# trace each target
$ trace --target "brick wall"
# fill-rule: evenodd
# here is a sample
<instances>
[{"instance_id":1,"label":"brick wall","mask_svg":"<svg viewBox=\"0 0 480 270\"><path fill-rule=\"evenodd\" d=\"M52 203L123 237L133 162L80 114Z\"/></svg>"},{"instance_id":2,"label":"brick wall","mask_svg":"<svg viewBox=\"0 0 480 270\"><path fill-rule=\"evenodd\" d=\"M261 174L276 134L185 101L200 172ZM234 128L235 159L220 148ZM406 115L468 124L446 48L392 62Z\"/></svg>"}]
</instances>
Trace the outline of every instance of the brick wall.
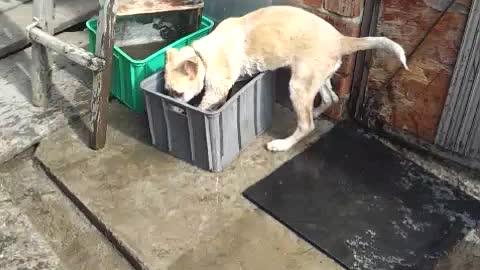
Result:
<instances>
[{"instance_id":1,"label":"brick wall","mask_svg":"<svg viewBox=\"0 0 480 270\"><path fill-rule=\"evenodd\" d=\"M303 0L303 5L308 9L330 23L343 34L349 36L358 37L360 34L360 26L363 12L364 0ZM352 87L353 72L355 61L355 55L354 55L344 57L342 66L336 74L333 79L334 88L340 99L339 103L326 112L326 115L334 119L339 120L345 118L347 115L347 108L346 104L350 95L351 85Z\"/></svg>"}]
</instances>

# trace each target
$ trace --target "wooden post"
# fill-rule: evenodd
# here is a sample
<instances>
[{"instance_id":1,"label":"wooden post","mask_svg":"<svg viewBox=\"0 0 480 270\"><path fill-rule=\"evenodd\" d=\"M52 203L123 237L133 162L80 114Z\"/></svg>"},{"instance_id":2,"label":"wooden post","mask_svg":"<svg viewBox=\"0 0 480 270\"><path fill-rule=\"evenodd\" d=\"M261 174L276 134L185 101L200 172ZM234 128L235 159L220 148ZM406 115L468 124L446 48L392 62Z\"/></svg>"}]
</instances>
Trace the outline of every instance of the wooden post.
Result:
<instances>
[{"instance_id":1,"label":"wooden post","mask_svg":"<svg viewBox=\"0 0 480 270\"><path fill-rule=\"evenodd\" d=\"M91 106L91 120L92 130L90 142L92 148L96 150L104 147L106 141L108 102L111 81L112 63L112 50L115 38L114 35L114 28L116 16L116 0L99 0L100 8L97 25L96 40L96 56L105 60L105 68L99 72L95 72L93 86L93 94Z\"/></svg>"},{"instance_id":2,"label":"wooden post","mask_svg":"<svg viewBox=\"0 0 480 270\"><path fill-rule=\"evenodd\" d=\"M33 42L32 45L32 65L31 70L32 98L32 103L36 106L48 107L49 92L51 76L51 71L48 58L48 52L46 47L40 44ZM37 27L50 34L53 35L54 31L53 18L54 20L54 0L34 0L33 7L33 13L34 19L37 23Z\"/></svg>"}]
</instances>

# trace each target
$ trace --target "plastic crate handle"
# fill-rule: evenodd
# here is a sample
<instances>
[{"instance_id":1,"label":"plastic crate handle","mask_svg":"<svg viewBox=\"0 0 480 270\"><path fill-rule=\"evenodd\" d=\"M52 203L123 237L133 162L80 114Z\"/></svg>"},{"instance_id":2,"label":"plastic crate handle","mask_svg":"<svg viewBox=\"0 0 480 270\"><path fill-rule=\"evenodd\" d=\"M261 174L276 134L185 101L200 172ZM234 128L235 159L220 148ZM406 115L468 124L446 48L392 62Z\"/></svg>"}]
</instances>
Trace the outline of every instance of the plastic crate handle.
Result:
<instances>
[{"instance_id":1,"label":"plastic crate handle","mask_svg":"<svg viewBox=\"0 0 480 270\"><path fill-rule=\"evenodd\" d=\"M179 104L168 99L163 99L164 101L164 105L166 110L170 111L179 115L182 115L183 117L187 117L187 113L186 113L188 109L185 105Z\"/></svg>"}]
</instances>

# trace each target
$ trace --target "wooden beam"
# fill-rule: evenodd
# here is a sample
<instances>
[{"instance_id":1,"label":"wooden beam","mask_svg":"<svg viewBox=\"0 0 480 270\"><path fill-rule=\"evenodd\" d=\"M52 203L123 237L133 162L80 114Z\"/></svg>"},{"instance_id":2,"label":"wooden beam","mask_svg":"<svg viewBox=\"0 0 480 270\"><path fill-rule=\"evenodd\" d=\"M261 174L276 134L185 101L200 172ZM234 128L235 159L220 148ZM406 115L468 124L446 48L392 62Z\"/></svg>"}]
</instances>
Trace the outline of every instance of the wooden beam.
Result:
<instances>
[{"instance_id":1,"label":"wooden beam","mask_svg":"<svg viewBox=\"0 0 480 270\"><path fill-rule=\"evenodd\" d=\"M48 101L51 76L51 71L49 62L47 49L43 45L36 43L32 43L32 66L31 73L32 95L32 102L35 106L48 107ZM33 10L34 22L37 22L37 27L52 35L55 27L53 25L54 13L54 0L34 0Z\"/></svg>"},{"instance_id":2,"label":"wooden beam","mask_svg":"<svg viewBox=\"0 0 480 270\"><path fill-rule=\"evenodd\" d=\"M204 4L202 0L134 0L136 1L128 0L116 0L119 2L119 6L117 15L120 16L141 14L158 13L173 11L189 10L194 9L199 9L203 8Z\"/></svg>"},{"instance_id":3,"label":"wooden beam","mask_svg":"<svg viewBox=\"0 0 480 270\"><path fill-rule=\"evenodd\" d=\"M93 54L81 48L71 44L65 42L56 37L49 34L38 28L35 27L29 30L28 34L30 38L34 43L38 43L50 49L55 51L76 63L83 66L88 68L93 71L99 71L103 69L105 65L105 61L102 59L97 57Z\"/></svg>"},{"instance_id":4,"label":"wooden beam","mask_svg":"<svg viewBox=\"0 0 480 270\"><path fill-rule=\"evenodd\" d=\"M96 150L104 147L106 142L107 121L108 107L108 102L111 80L112 64L113 60L112 51L115 39L114 34L114 28L116 17L116 0L99 0L101 9L100 10L97 23L96 56L105 60L105 68L101 71L94 73L93 94L91 106L91 119L92 131L90 141L91 147Z\"/></svg>"}]
</instances>

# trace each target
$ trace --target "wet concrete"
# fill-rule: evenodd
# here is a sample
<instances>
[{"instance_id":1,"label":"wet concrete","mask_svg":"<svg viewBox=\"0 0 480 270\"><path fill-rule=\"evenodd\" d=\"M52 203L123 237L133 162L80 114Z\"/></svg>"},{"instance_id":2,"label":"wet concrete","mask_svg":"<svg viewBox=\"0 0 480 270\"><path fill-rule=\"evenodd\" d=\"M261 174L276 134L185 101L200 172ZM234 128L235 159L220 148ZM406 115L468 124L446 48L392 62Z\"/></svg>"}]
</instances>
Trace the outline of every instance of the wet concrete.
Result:
<instances>
[{"instance_id":1,"label":"wet concrete","mask_svg":"<svg viewBox=\"0 0 480 270\"><path fill-rule=\"evenodd\" d=\"M91 89L93 76L91 71L53 52L50 55L52 74L48 108L35 107L31 102L31 92L30 69L32 65L31 60L31 47L0 60L0 163L4 162L29 148L54 131L67 125L71 119L78 118L90 111ZM80 47L88 46L88 37L86 32L64 32L56 37Z\"/></svg>"},{"instance_id":2,"label":"wet concrete","mask_svg":"<svg viewBox=\"0 0 480 270\"><path fill-rule=\"evenodd\" d=\"M68 191L88 213L98 219L96 223L115 239L119 248L136 262L136 267L142 269L286 269L342 269L331 260L245 200L240 194L244 189L264 177L303 150L306 146L332 127L329 121L319 121L314 135L289 152L273 154L266 151L263 145L271 139L287 135L294 126L292 115L284 109L277 107L275 112L276 120L270 133L260 138L244 151L224 172L215 174L201 170L151 148L145 116L129 112L114 101L110 106L110 114L107 147L99 151L92 151L86 145L88 134L80 124L60 130L41 142L35 157ZM435 270L471 270L479 268L480 241L478 241L478 231L473 231L438 263ZM450 172L449 168L438 164L430 165L431 171ZM450 174L443 174L443 180L451 182ZM412 153L399 151L408 156ZM476 181L473 176L470 181Z\"/></svg>"},{"instance_id":3,"label":"wet concrete","mask_svg":"<svg viewBox=\"0 0 480 270\"><path fill-rule=\"evenodd\" d=\"M42 142L37 150L36 157L90 212L98 218L101 225L119 241L119 245L138 262L137 267L147 269L193 269L186 267L197 261L209 269L239 269L239 260L252 267L243 269L271 269L259 266L268 265L282 265L283 269L300 269L295 266L304 264L311 269L340 269L331 260L305 242L297 238L279 223L266 221L267 216L251 214L255 208L240 194L245 188L267 175L304 148L308 140L286 153L273 154L264 149L265 143L275 137L288 135L294 123L290 113L277 107L275 114L279 125L275 126L270 134L260 138L243 152L234 163L223 172L215 174L201 170L158 151L150 146L146 121L143 116L130 113L120 105L113 102L110 106L110 123L106 148L95 153L84 144L85 133L68 128L60 130ZM318 129L309 141L318 138L319 134L330 129L331 125L328 121L320 121ZM287 255L288 258L278 259Z\"/></svg>"},{"instance_id":4,"label":"wet concrete","mask_svg":"<svg viewBox=\"0 0 480 270\"><path fill-rule=\"evenodd\" d=\"M7 209L14 209L30 223L32 228L26 228L17 224L17 231L30 235L32 230L43 239L44 243L41 248L43 253L51 252L46 263L41 264L45 267L36 268L31 265L25 268L3 268L0 257L0 269L56 269L79 270L101 269L110 270L128 270L133 269L120 254L104 237L63 194L31 159L26 157L19 159L14 159L0 166L0 183L11 200L11 204ZM19 260L29 261L31 256L36 260L44 260L42 254L28 255L28 247L18 246L17 253ZM60 269L55 264L62 265Z\"/></svg>"},{"instance_id":5,"label":"wet concrete","mask_svg":"<svg viewBox=\"0 0 480 270\"><path fill-rule=\"evenodd\" d=\"M464 239L463 239L456 244L456 246L441 258L438 261L433 270L473 270L480 269L480 227L469 231Z\"/></svg>"},{"instance_id":6,"label":"wet concrete","mask_svg":"<svg viewBox=\"0 0 480 270\"><path fill-rule=\"evenodd\" d=\"M422 154L418 152L412 151L403 146L391 142L385 138L377 136L374 136L387 146L400 153L407 158L439 178L440 180L445 181L480 201L480 171L473 170L459 165L447 160L430 155Z\"/></svg>"},{"instance_id":7,"label":"wet concrete","mask_svg":"<svg viewBox=\"0 0 480 270\"><path fill-rule=\"evenodd\" d=\"M64 269L61 264L59 259L42 236L34 228L28 217L17 207L13 203L12 199L0 181L0 269L7 270L36 269L34 270L59 270Z\"/></svg>"},{"instance_id":8,"label":"wet concrete","mask_svg":"<svg viewBox=\"0 0 480 270\"><path fill-rule=\"evenodd\" d=\"M389 147L400 153L405 157L423 168L427 171L436 176L440 181L444 181L461 190L475 199L480 200L480 172L465 168L444 160L437 158L433 156L423 155L396 144L390 142L384 138L376 137L383 143ZM469 270L480 269L480 228L469 231L467 236L454 247L451 251L438 261L435 270Z\"/></svg>"},{"instance_id":9,"label":"wet concrete","mask_svg":"<svg viewBox=\"0 0 480 270\"><path fill-rule=\"evenodd\" d=\"M310 148L284 165L270 176L258 182L246 191L245 195L270 214L307 239L314 245L327 252L352 269L414 269L431 270L438 260L442 256L464 238L468 230L480 225L480 203L440 180L384 145L369 134L361 131L354 123L343 122L338 124Z\"/></svg>"},{"instance_id":10,"label":"wet concrete","mask_svg":"<svg viewBox=\"0 0 480 270\"><path fill-rule=\"evenodd\" d=\"M465 239L455 246L449 254L439 261L435 269L436 270L469 270L480 269L480 234L478 230L470 232Z\"/></svg>"},{"instance_id":11,"label":"wet concrete","mask_svg":"<svg viewBox=\"0 0 480 270\"><path fill-rule=\"evenodd\" d=\"M337 270L344 269L331 260L324 257L315 249L307 245L303 241L273 219L260 211L255 211L246 214L232 225L228 227L210 242L202 243L196 248L184 254L168 270L216 270L259 269L292 270L296 269L309 270L316 270L320 269Z\"/></svg>"}]
</instances>

